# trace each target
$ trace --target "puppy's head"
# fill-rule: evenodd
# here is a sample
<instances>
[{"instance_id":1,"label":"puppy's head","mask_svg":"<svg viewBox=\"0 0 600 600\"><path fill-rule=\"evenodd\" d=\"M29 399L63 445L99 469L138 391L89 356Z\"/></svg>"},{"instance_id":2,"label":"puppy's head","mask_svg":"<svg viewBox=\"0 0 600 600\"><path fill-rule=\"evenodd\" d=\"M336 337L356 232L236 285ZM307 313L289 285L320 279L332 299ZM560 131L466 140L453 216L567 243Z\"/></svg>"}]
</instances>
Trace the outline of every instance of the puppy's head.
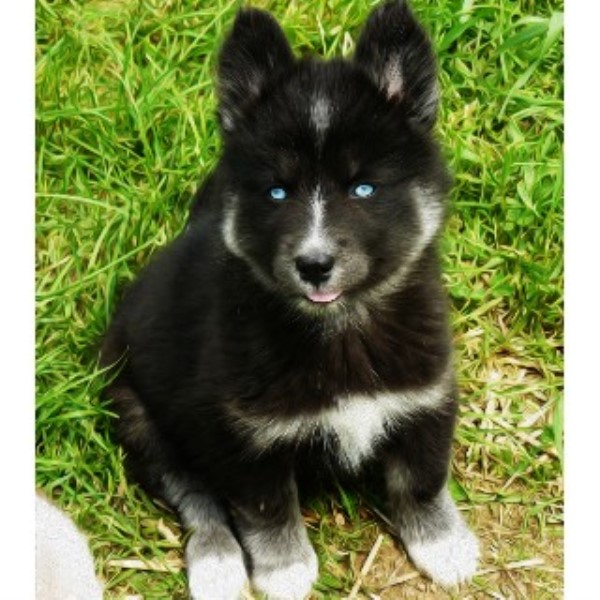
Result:
<instances>
[{"instance_id":1,"label":"puppy's head","mask_svg":"<svg viewBox=\"0 0 600 600\"><path fill-rule=\"evenodd\" d=\"M431 134L438 103L435 61L430 42L404 2L394 1L376 9L366 23L352 60L296 60L278 24L269 14L253 9L241 10L221 53L219 67L219 113L224 139L223 165L228 183L222 233L228 249L249 264L256 277L300 308L318 313L356 306L402 288L419 257L434 240L442 223L447 177Z\"/></svg>"}]
</instances>

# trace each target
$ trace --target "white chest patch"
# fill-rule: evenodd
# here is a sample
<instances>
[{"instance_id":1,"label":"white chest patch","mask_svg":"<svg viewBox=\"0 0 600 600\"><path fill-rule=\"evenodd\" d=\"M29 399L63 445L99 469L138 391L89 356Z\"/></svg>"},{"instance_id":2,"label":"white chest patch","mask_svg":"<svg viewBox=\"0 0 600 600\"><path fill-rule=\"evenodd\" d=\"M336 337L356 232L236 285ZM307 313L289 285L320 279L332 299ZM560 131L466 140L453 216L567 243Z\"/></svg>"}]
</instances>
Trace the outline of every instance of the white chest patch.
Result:
<instances>
[{"instance_id":1,"label":"white chest patch","mask_svg":"<svg viewBox=\"0 0 600 600\"><path fill-rule=\"evenodd\" d=\"M362 461L371 454L378 441L385 436L386 428L391 422L400 417L400 405L404 400L397 396L390 398L386 393L373 398L369 397L355 396L343 399L337 410L328 411L320 419L319 426L327 433L333 434L337 439L341 456L347 464L353 468L358 467Z\"/></svg>"},{"instance_id":2,"label":"white chest patch","mask_svg":"<svg viewBox=\"0 0 600 600\"><path fill-rule=\"evenodd\" d=\"M353 395L339 398L335 407L329 408L313 415L303 415L295 417L275 418L257 415L250 416L244 415L237 409L231 412L240 429L251 435L251 440L257 451L264 452L274 444L284 442L295 444L309 441L313 438L325 439L329 449L338 455L338 459L350 469L355 470L372 454L381 440L385 438L391 426L415 417L422 411L443 406L448 400L449 378L446 374L436 383L416 389L399 392L387 392L374 395Z\"/></svg>"}]
</instances>

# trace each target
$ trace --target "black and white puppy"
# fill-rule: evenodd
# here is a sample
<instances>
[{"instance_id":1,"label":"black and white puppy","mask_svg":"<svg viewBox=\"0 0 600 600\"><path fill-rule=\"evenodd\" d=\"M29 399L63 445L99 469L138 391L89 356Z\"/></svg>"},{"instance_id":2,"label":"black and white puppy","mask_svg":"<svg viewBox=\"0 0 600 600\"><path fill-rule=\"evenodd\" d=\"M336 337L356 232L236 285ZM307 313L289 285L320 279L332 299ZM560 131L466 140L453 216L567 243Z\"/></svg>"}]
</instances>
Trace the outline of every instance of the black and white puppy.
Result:
<instances>
[{"instance_id":1,"label":"black and white puppy","mask_svg":"<svg viewBox=\"0 0 600 600\"><path fill-rule=\"evenodd\" d=\"M219 164L197 195L187 229L145 269L124 297L103 345L103 363L119 365L109 389L119 414L118 433L135 473L151 492L162 495L177 511L191 533L185 553L192 598L215 600L238 598L247 579L270 599L304 599L317 577L317 562L300 515L296 473L326 470L359 477L367 470L379 470L386 482L391 518L414 564L440 584L449 587L471 578L476 568L479 545L459 514L446 488L456 408L446 296L441 285L436 242L444 217L449 179L432 133L438 102L435 61L429 40L405 3L398 0L378 7L367 21L352 60L296 59L275 19L256 9L241 10L221 52L219 64L219 114L224 144Z\"/></svg>"}]
</instances>

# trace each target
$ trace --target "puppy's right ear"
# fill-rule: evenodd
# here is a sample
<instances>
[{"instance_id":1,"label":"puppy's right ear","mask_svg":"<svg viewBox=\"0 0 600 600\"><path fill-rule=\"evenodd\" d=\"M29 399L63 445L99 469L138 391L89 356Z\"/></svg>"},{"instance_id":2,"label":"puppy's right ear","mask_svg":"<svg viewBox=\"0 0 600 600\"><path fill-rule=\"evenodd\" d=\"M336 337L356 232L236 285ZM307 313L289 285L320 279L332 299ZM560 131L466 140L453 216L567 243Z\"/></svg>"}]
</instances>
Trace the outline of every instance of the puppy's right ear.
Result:
<instances>
[{"instance_id":1,"label":"puppy's right ear","mask_svg":"<svg viewBox=\"0 0 600 600\"><path fill-rule=\"evenodd\" d=\"M223 129L232 132L236 126L236 122L248 107L256 101L264 89L268 81L276 77L283 71L293 65L294 59L291 49L280 26L270 14L259 9L247 8L238 12L232 31L226 40L221 51L218 68L219 115Z\"/></svg>"}]
</instances>

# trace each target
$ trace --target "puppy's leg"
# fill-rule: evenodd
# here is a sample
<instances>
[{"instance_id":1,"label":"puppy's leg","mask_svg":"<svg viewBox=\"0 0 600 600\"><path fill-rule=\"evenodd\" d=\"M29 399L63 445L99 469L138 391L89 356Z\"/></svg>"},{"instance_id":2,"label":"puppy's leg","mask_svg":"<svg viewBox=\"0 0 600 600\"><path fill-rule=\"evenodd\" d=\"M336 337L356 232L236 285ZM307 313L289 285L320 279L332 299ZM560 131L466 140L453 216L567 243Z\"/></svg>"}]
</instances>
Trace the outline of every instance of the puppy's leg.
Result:
<instances>
[{"instance_id":1,"label":"puppy's leg","mask_svg":"<svg viewBox=\"0 0 600 600\"><path fill-rule=\"evenodd\" d=\"M247 575L242 550L230 528L225 510L212 495L198 488L197 484L184 477L167 473L163 478L163 490L165 498L178 510L184 526L193 532L187 542L185 553L190 593L192 600L238 600L241 596L242 590L247 580Z\"/></svg>"},{"instance_id":2,"label":"puppy's leg","mask_svg":"<svg viewBox=\"0 0 600 600\"><path fill-rule=\"evenodd\" d=\"M443 587L450 587L469 580L476 571L479 552L477 540L465 524L446 487L447 474L454 419L454 407L449 405L449 413L425 416L398 435L396 445L387 457L385 469L387 487L392 519L398 530L406 550L415 565Z\"/></svg>"},{"instance_id":3,"label":"puppy's leg","mask_svg":"<svg viewBox=\"0 0 600 600\"><path fill-rule=\"evenodd\" d=\"M119 438L126 450L129 466L150 491L165 499L179 513L184 526L192 531L185 550L190 594L193 600L238 600L247 577L242 551L228 524L226 512L217 499L210 494L195 478L177 471L174 467L175 463L168 448L137 394L128 384L121 384L112 388L111 393L120 417L117 425Z\"/></svg>"},{"instance_id":4,"label":"puppy's leg","mask_svg":"<svg viewBox=\"0 0 600 600\"><path fill-rule=\"evenodd\" d=\"M314 551L309 541L299 508L297 488L294 478L290 476L275 483L273 479L267 485L254 488L252 495L239 496L232 500L232 512L242 543L251 563L251 577L253 585L257 591L264 593L269 600L302 600L310 592L318 573L318 562Z\"/></svg>"}]
</instances>

